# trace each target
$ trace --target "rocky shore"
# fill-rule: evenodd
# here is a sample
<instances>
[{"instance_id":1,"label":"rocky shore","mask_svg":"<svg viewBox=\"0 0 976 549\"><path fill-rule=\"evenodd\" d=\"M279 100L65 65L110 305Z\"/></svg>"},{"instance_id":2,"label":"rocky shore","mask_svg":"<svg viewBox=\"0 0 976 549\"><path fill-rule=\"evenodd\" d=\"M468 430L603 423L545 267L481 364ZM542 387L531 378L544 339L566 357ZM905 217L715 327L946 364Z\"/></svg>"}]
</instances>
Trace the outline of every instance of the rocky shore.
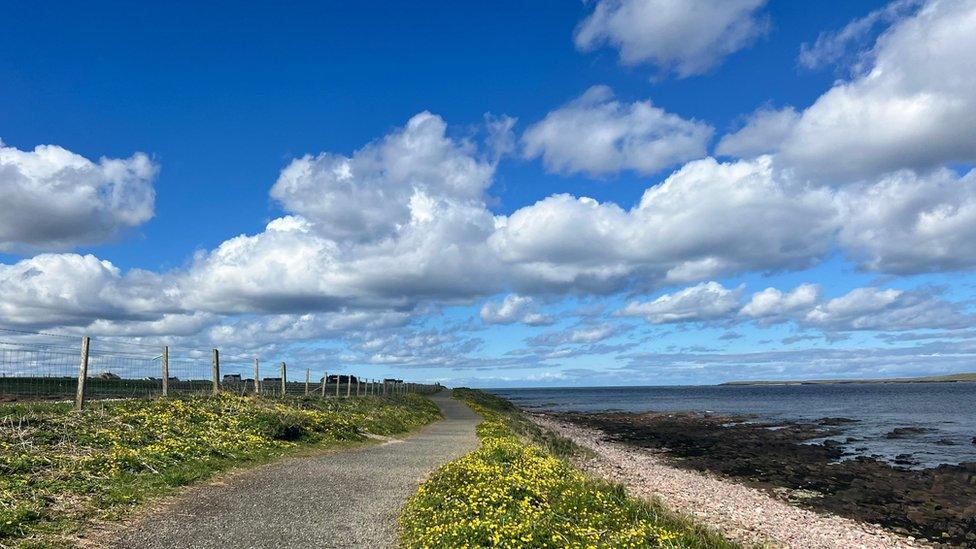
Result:
<instances>
[{"instance_id":1,"label":"rocky shore","mask_svg":"<svg viewBox=\"0 0 976 549\"><path fill-rule=\"evenodd\" d=\"M824 511L853 520L821 525L827 535L819 543L808 539L802 543L782 542L797 533L788 531L814 518L792 516L784 529L758 520L729 527L758 534L759 542L799 547L887 547L916 546L912 539L921 538L946 546L965 547L976 546L976 463L912 470L867 457L846 459L840 444L809 442L837 433L836 426L852 420L845 418L827 418L815 423L763 424L741 416L662 413L599 413L595 414L563 413L535 417L580 443L593 447L605 459L634 463L639 457L643 466L667 467L688 474L706 472L719 476L712 480L754 492L787 506L777 508L777 513ZM717 485L704 490L704 494L711 490L719 490L711 496L735 507L736 501L727 501L727 489ZM888 536L863 524L876 524L903 537ZM848 540L832 546L827 540ZM912 433L901 431L891 436L907 436ZM707 505L707 501L694 502L696 506ZM910 465L911 456L902 457Z\"/></svg>"}]
</instances>

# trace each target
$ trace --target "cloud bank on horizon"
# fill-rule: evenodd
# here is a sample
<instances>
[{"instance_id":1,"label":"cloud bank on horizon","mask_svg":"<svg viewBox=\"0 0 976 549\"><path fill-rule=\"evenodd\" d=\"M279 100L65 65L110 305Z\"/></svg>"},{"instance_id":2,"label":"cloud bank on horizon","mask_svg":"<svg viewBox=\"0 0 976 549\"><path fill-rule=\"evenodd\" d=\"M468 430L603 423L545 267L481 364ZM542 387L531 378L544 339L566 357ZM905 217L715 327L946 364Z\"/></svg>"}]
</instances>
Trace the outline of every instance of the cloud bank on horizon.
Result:
<instances>
[{"instance_id":1,"label":"cloud bank on horizon","mask_svg":"<svg viewBox=\"0 0 976 549\"><path fill-rule=\"evenodd\" d=\"M842 64L847 73L808 104L758 107L742 114L740 126L717 136L715 124L655 105L653 84L645 96L626 101L600 82L534 120L490 116L475 134L425 110L347 153L323 151L291 159L269 185L269 198L283 211L258 233L230 236L211 249L187 250L187 263L169 270L121 269L95 252L72 251L126 238L154 216L154 182L166 163L145 153L92 160L56 145L39 145L31 152L0 143L0 250L18 257L0 265L0 324L11 328L120 336L195 346L232 346L255 353L290 352L304 360L414 369L430 379L486 385L648 382L712 382L738 378L879 376L971 370L976 334L968 276L976 266L976 2L966 0L896 1L796 49L804 71ZM764 0L721 1L599 0L570 33L581 56L610 48L626 68L654 71L654 79L700 79L705 86L712 70L776 30ZM505 163L539 163L546 177L591 179L593 185L613 185L616 174L634 173L647 183L635 205L561 191L501 214L493 193ZM864 285L822 283L826 270L870 276ZM776 274L783 286L770 286L766 277Z\"/></svg>"}]
</instances>

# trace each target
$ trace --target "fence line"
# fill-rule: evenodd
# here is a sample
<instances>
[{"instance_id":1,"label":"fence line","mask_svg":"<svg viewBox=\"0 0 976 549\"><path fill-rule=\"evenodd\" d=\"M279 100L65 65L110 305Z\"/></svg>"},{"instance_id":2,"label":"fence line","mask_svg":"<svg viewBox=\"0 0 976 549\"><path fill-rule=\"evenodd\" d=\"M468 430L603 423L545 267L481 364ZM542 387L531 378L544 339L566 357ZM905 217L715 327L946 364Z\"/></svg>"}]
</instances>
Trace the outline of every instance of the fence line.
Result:
<instances>
[{"instance_id":1,"label":"fence line","mask_svg":"<svg viewBox=\"0 0 976 549\"><path fill-rule=\"evenodd\" d=\"M348 398L358 396L393 396L409 393L429 393L438 391L441 386L406 382L401 379L368 379L352 373L333 373L306 368L294 369L285 362L262 361L255 357L223 353L219 350L179 349L166 345L154 345L111 338L80 337L0 328L0 402L24 400L65 400L74 398L76 408L81 409L89 399L156 397L225 392L268 397L297 396L316 396L326 398Z\"/></svg>"}]
</instances>

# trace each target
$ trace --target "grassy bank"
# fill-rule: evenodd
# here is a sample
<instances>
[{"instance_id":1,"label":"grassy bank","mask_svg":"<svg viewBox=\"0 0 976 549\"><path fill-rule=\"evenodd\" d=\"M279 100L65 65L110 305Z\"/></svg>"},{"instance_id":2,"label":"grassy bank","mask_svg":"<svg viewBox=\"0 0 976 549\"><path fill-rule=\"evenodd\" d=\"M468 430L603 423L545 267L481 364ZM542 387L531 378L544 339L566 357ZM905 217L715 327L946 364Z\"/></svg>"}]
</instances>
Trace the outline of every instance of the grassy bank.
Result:
<instances>
[{"instance_id":1,"label":"grassy bank","mask_svg":"<svg viewBox=\"0 0 976 549\"><path fill-rule=\"evenodd\" d=\"M509 402L479 391L457 389L454 396L464 400L485 418L477 430L483 444L479 449L442 467L425 483L408 503L401 517L404 544L409 547L441 548L478 547L610 547L729 548L735 545L653 504L628 497L621 487L587 477L573 467L567 458L581 451L570 442L540 429L529 421Z\"/></svg>"},{"instance_id":2,"label":"grassy bank","mask_svg":"<svg viewBox=\"0 0 976 549\"><path fill-rule=\"evenodd\" d=\"M347 399L295 398L270 400L224 394L173 399L137 400L98 403L81 413L72 412L67 404L13 404L0 406L0 546L38 547L71 545L71 536L91 521L117 518L140 502L232 467L262 462L278 456L311 448L331 448L366 440L366 433L385 435L402 433L441 417L436 406L423 396L411 395L395 398L362 397Z\"/></svg>"}]
</instances>

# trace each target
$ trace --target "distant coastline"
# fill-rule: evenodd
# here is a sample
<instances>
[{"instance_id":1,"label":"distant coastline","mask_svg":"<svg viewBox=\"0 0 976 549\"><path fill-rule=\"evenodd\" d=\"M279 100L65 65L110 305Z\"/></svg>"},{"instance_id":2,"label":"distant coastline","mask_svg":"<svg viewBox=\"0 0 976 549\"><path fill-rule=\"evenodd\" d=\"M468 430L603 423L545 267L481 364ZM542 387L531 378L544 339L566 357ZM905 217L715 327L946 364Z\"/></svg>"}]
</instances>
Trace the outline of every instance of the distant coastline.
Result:
<instances>
[{"instance_id":1,"label":"distant coastline","mask_svg":"<svg viewBox=\"0 0 976 549\"><path fill-rule=\"evenodd\" d=\"M727 386L732 385L738 386L747 385L810 385L833 384L875 384L898 383L936 383L959 382L976 382L976 372L945 375L904 378L870 379L837 379L815 380L749 380L725 382L719 385Z\"/></svg>"}]
</instances>

